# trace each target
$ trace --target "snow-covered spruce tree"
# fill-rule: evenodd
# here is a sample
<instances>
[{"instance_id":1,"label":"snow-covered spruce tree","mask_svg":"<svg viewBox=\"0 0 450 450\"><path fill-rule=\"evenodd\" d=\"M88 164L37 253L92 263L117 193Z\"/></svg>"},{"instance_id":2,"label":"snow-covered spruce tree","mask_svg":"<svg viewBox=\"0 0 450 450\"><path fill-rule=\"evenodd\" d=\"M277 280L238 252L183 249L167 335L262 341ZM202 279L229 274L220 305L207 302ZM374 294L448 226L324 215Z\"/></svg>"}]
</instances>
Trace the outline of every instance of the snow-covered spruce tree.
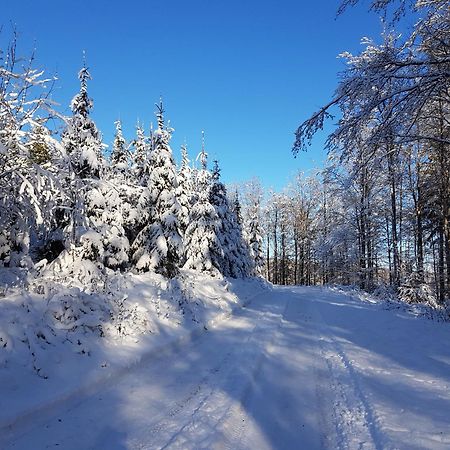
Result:
<instances>
[{"instance_id":1,"label":"snow-covered spruce tree","mask_svg":"<svg viewBox=\"0 0 450 450\"><path fill-rule=\"evenodd\" d=\"M176 197L177 182L176 177L176 168L169 142L172 130L164 125L163 108L162 101L157 107L158 128L154 134L154 147L149 158L151 169L148 181L148 188L151 206L149 223L138 235L133 243L132 250L136 269L140 271L154 270L170 278L177 274L182 247L182 241L179 229L178 217L180 206Z\"/></svg>"},{"instance_id":2,"label":"snow-covered spruce tree","mask_svg":"<svg viewBox=\"0 0 450 450\"><path fill-rule=\"evenodd\" d=\"M177 197L180 205L179 218L180 230L183 236L189 224L189 212L193 203L192 200L193 188L192 171L189 164L190 162L188 156L186 145L181 145L181 152L182 158L180 167L177 176L178 187L177 190Z\"/></svg>"},{"instance_id":3,"label":"snow-covered spruce tree","mask_svg":"<svg viewBox=\"0 0 450 450\"><path fill-rule=\"evenodd\" d=\"M242 217L241 208L238 191L236 190L234 194L233 201L232 209L234 213L235 217L236 220L239 225L242 225Z\"/></svg>"},{"instance_id":4,"label":"snow-covered spruce tree","mask_svg":"<svg viewBox=\"0 0 450 450\"><path fill-rule=\"evenodd\" d=\"M245 277L250 275L253 271L254 263L251 256L249 247L247 243L243 226L243 220L241 210L241 206L238 192L236 189L230 209L231 213L231 217L230 221L232 222L233 238L235 242L238 260L237 268L233 271L235 272L233 276L238 277Z\"/></svg>"},{"instance_id":5,"label":"snow-covered spruce tree","mask_svg":"<svg viewBox=\"0 0 450 450\"><path fill-rule=\"evenodd\" d=\"M242 213L244 225L244 237L248 247L253 264L253 269L252 274L256 276L261 276L264 270L263 237L266 231L263 231L263 223L262 210L261 206L264 192L260 182L257 178L253 178L244 184L240 189L242 201Z\"/></svg>"},{"instance_id":6,"label":"snow-covered spruce tree","mask_svg":"<svg viewBox=\"0 0 450 450\"><path fill-rule=\"evenodd\" d=\"M211 175L207 168L207 155L203 147L200 156L201 169L197 171L196 183L197 189L197 194L195 202L192 206L190 213L189 224L185 233L185 261L184 268L191 269L201 272L208 272L213 275L217 275L224 271L224 255L221 243L218 234L220 229L218 216L216 210L210 201L211 179Z\"/></svg>"},{"instance_id":7,"label":"snow-covered spruce tree","mask_svg":"<svg viewBox=\"0 0 450 450\"><path fill-rule=\"evenodd\" d=\"M416 272L412 272L403 282L400 286L398 296L400 300L409 303L422 303L427 304L435 308L439 307L439 304L433 291L428 285L421 280L421 275Z\"/></svg>"},{"instance_id":8,"label":"snow-covered spruce tree","mask_svg":"<svg viewBox=\"0 0 450 450\"><path fill-rule=\"evenodd\" d=\"M98 180L93 188L87 192L86 201L86 210L92 230L83 237L85 245L89 243L84 240L94 238L100 238L98 245L98 255L89 255L91 259L97 260L106 266L112 269L126 269L129 259L129 242L125 232L124 223L123 211L126 201L127 186L125 177L111 176L114 172L107 174L102 180Z\"/></svg>"},{"instance_id":9,"label":"snow-covered spruce tree","mask_svg":"<svg viewBox=\"0 0 450 450\"><path fill-rule=\"evenodd\" d=\"M127 144L123 136L122 129L122 125L120 119L115 122L116 127L116 131L113 144L113 149L111 155L111 164L114 171L119 172L125 173L129 166L129 152L127 148Z\"/></svg>"},{"instance_id":10,"label":"snow-covered spruce tree","mask_svg":"<svg viewBox=\"0 0 450 450\"><path fill-rule=\"evenodd\" d=\"M249 273L249 268L251 264L242 236L241 228L237 222L236 217L233 211L230 207L225 186L220 180L220 169L217 161L214 161L214 165L212 175L212 182L210 192L210 202L213 206L217 215L217 224L218 236L222 251L221 270L222 274L226 276L237 277L246 277Z\"/></svg>"},{"instance_id":11,"label":"snow-covered spruce tree","mask_svg":"<svg viewBox=\"0 0 450 450\"><path fill-rule=\"evenodd\" d=\"M42 262L41 266L55 259L65 248L65 240L64 229L69 223L70 195L66 188L65 182L69 175L69 162L62 146L52 135L50 131L45 125L45 120L36 119L30 123L31 129L26 138L25 146L28 150L30 159L34 164L34 168L40 188L38 190L40 200L45 207L47 219L33 231L33 260L47 260Z\"/></svg>"},{"instance_id":12,"label":"snow-covered spruce tree","mask_svg":"<svg viewBox=\"0 0 450 450\"><path fill-rule=\"evenodd\" d=\"M70 156L72 166L76 176L82 179L95 178L99 178L104 165L103 152L104 147L101 135L92 119L89 116L90 112L93 107L93 100L88 96L87 86L87 82L91 77L86 66L83 66L78 75L81 84L80 91L73 99L71 103L71 107L73 114L67 121L67 127L62 136L62 143L66 151Z\"/></svg>"},{"instance_id":13,"label":"snow-covered spruce tree","mask_svg":"<svg viewBox=\"0 0 450 450\"><path fill-rule=\"evenodd\" d=\"M263 272L264 266L263 241L262 232L260 224L260 203L255 203L250 207L249 214L249 218L247 224L247 240L249 248L250 256L253 262L253 274L256 276L261 276Z\"/></svg>"},{"instance_id":14,"label":"snow-covered spruce tree","mask_svg":"<svg viewBox=\"0 0 450 450\"><path fill-rule=\"evenodd\" d=\"M32 161L42 166L51 161L52 157L50 153L50 149L47 143L50 132L43 124L38 122L34 122L31 127L31 132L29 133L28 140L25 144L29 152L29 156Z\"/></svg>"},{"instance_id":15,"label":"snow-covered spruce tree","mask_svg":"<svg viewBox=\"0 0 450 450\"><path fill-rule=\"evenodd\" d=\"M139 123L136 128L136 136L132 144L134 150L131 156L131 169L128 181L129 188L128 189L127 200L124 206L123 215L125 222L125 227L126 233L130 242L134 242L137 236L149 222L151 204L150 199L150 194L148 188L148 183L151 170L150 159L150 155L153 141L152 137L146 137L144 130Z\"/></svg>"},{"instance_id":16,"label":"snow-covered spruce tree","mask_svg":"<svg viewBox=\"0 0 450 450\"><path fill-rule=\"evenodd\" d=\"M86 208L90 223L101 238L103 249L102 256L98 260L111 269L126 269L129 259L129 241L126 234L124 212L133 207L129 203L129 172L128 153L125 140L122 133L121 122L117 121L112 153L110 166L105 168L101 179L92 182L92 187L88 191L86 197Z\"/></svg>"},{"instance_id":17,"label":"snow-covered spruce tree","mask_svg":"<svg viewBox=\"0 0 450 450\"><path fill-rule=\"evenodd\" d=\"M104 187L105 163L102 150L107 146L102 143L101 135L89 114L93 106L93 102L87 92L87 81L92 78L84 64L78 75L81 85L79 93L75 95L71 103L73 115L66 120L67 126L62 136L62 144L69 157L70 163L70 175L67 188L72 197L70 225L66 228L68 254L62 256L54 265L55 270L67 270L71 276L81 279L86 282L92 281L103 273L105 260L105 233L103 217L103 213L108 207L104 195L108 189Z\"/></svg>"},{"instance_id":18,"label":"snow-covered spruce tree","mask_svg":"<svg viewBox=\"0 0 450 450\"><path fill-rule=\"evenodd\" d=\"M136 127L136 136L132 144L134 149L132 156L132 171L135 178L138 184L145 184L147 183L143 180L147 180L150 172L150 168L148 164L150 151L150 144L148 138L146 138L144 130L140 124L138 123Z\"/></svg>"}]
</instances>

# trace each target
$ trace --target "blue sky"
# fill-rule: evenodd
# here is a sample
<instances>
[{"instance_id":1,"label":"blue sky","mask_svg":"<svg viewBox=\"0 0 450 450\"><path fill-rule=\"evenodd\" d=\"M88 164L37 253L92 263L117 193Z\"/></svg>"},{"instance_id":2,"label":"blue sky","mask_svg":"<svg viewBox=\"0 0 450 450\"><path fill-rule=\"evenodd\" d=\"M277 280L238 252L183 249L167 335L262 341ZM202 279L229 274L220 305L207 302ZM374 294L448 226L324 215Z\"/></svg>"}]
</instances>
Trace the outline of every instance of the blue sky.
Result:
<instances>
[{"instance_id":1,"label":"blue sky","mask_svg":"<svg viewBox=\"0 0 450 450\"><path fill-rule=\"evenodd\" d=\"M325 134L316 139L308 153L302 153L294 160L291 151L295 129L301 121L330 98L337 84L337 73L343 69L343 63L335 57L344 50L360 51L359 39L364 36L378 37L381 27L377 16L367 12L367 2L335 19L338 1L318 0L311 2L295 0L229 0L225 1L205 0L138 1L94 0L60 1L52 0L17 0L5 2L2 6L3 36L7 34L10 24L15 24L20 34L19 43L23 51L35 44L37 51L37 65L59 78L53 96L63 112L69 113L68 104L79 87L76 75L82 63L82 51L86 51L87 63L93 77L88 89L94 100L93 117L109 145L112 140L115 120L122 119L125 136L131 140L137 119L143 122L147 131L154 118L154 104L162 95L167 115L175 131L172 142L173 151L178 158L179 147L186 139L191 156L195 157L200 150L202 129L206 134L206 147L211 159L220 160L224 182L241 182L258 175L266 187L281 189L298 170L307 171L321 166L325 157L322 147Z\"/></svg>"}]
</instances>

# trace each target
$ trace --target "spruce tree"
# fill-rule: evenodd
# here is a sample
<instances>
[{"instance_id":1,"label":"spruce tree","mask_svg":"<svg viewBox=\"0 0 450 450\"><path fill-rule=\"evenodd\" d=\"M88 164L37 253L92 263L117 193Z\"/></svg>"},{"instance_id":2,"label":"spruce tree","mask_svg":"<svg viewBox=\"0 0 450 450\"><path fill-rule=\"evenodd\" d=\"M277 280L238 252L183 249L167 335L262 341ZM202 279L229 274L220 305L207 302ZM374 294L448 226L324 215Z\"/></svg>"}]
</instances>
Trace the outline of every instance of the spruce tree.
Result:
<instances>
[{"instance_id":1,"label":"spruce tree","mask_svg":"<svg viewBox=\"0 0 450 450\"><path fill-rule=\"evenodd\" d=\"M122 129L122 125L120 119L115 122L116 127L116 131L113 144L113 149L111 155L111 163L113 170L118 172L125 173L128 168L128 160L129 156L126 142L123 136Z\"/></svg>"},{"instance_id":2,"label":"spruce tree","mask_svg":"<svg viewBox=\"0 0 450 450\"><path fill-rule=\"evenodd\" d=\"M263 244L262 231L260 225L260 219L259 215L260 211L260 207L259 203L254 203L251 207L249 213L249 219L247 225L247 238L249 249L249 253L253 263L253 275L258 276L262 275L264 265Z\"/></svg>"},{"instance_id":3,"label":"spruce tree","mask_svg":"<svg viewBox=\"0 0 450 450\"><path fill-rule=\"evenodd\" d=\"M50 135L50 131L42 124L38 122L32 123L31 131L29 135L28 142L24 145L28 148L30 160L35 163L40 165L44 165L51 161L52 156L50 153L50 149L47 143L48 139Z\"/></svg>"},{"instance_id":4,"label":"spruce tree","mask_svg":"<svg viewBox=\"0 0 450 450\"><path fill-rule=\"evenodd\" d=\"M223 272L223 260L224 256L222 246L218 235L219 231L218 218L216 210L210 201L211 179L211 175L207 168L207 155L203 146L202 151L199 156L201 164L201 169L197 173L196 181L197 191L196 200L192 207L188 226L185 235L185 261L184 268L196 270L202 272L208 272L214 275Z\"/></svg>"},{"instance_id":5,"label":"spruce tree","mask_svg":"<svg viewBox=\"0 0 450 450\"><path fill-rule=\"evenodd\" d=\"M182 252L182 241L179 229L178 217L180 206L176 197L177 182L176 177L176 168L169 142L172 130L164 125L163 108L162 102L157 107L158 128L154 134L154 147L150 155L149 161L151 168L148 181L148 190L150 198L150 217L148 225L140 232L133 243L134 259L137 269L141 271L153 270L171 278L177 274L180 256Z\"/></svg>"},{"instance_id":6,"label":"spruce tree","mask_svg":"<svg viewBox=\"0 0 450 450\"><path fill-rule=\"evenodd\" d=\"M189 224L189 214L192 204L193 185L192 182L192 171L189 164L190 162L188 156L186 145L182 145L181 150L182 158L180 167L177 176L178 187L177 192L177 197L180 204L179 220L181 232L183 236Z\"/></svg>"},{"instance_id":7,"label":"spruce tree","mask_svg":"<svg viewBox=\"0 0 450 450\"><path fill-rule=\"evenodd\" d=\"M104 185L103 174L105 166L103 150L106 146L102 142L102 137L94 122L90 117L90 112L93 107L93 100L88 96L87 83L91 76L85 64L78 74L80 82L80 90L71 101L72 117L67 119L67 126L62 136L62 144L69 157L71 169L68 189L72 197L72 210L71 225L66 229L70 232L68 245L76 256L82 259L87 259L103 265L105 252L103 213L108 206L104 196L108 189Z\"/></svg>"},{"instance_id":8,"label":"spruce tree","mask_svg":"<svg viewBox=\"0 0 450 450\"><path fill-rule=\"evenodd\" d=\"M67 121L67 126L62 137L62 143L66 151L70 156L73 169L77 177L82 178L100 178L101 172L104 165L103 154L104 146L101 135L89 114L93 106L93 100L88 96L87 86L87 82L91 77L86 66L83 66L78 75L80 82L80 92L76 94L71 103L71 108L73 115Z\"/></svg>"},{"instance_id":9,"label":"spruce tree","mask_svg":"<svg viewBox=\"0 0 450 450\"><path fill-rule=\"evenodd\" d=\"M150 150L150 146L148 140L145 136L144 128L138 123L136 127L136 137L133 142L134 151L132 155L132 168L133 174L138 184L144 184L144 176L147 180L149 174L148 165L149 154Z\"/></svg>"},{"instance_id":10,"label":"spruce tree","mask_svg":"<svg viewBox=\"0 0 450 450\"><path fill-rule=\"evenodd\" d=\"M223 275L234 277L243 277L248 276L251 264L250 257L242 236L242 230L234 210L230 207L225 186L220 180L220 169L217 161L215 161L212 176L212 184L210 194L210 201L215 209L217 216L217 225L219 241L222 249L221 271Z\"/></svg>"}]
</instances>

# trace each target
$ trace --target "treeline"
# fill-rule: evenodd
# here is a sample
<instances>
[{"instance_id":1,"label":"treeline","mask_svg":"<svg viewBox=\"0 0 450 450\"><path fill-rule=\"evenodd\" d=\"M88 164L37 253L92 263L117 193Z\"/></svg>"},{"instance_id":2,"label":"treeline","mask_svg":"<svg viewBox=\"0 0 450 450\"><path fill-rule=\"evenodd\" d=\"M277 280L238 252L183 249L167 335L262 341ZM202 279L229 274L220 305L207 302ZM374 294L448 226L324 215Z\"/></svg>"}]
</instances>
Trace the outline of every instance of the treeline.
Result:
<instances>
[{"instance_id":1,"label":"treeline","mask_svg":"<svg viewBox=\"0 0 450 450\"><path fill-rule=\"evenodd\" d=\"M19 64L16 55L16 40L7 49L0 52L0 266L21 269L35 275L51 273L55 276L68 276L91 282L106 276L112 271L154 271L171 279L182 268L234 277L260 275L261 240L257 215L246 225L250 233L244 233L237 197L228 195L220 179L220 169L216 161L211 172L207 166L207 154L203 145L200 155L200 167L191 166L186 147L182 148L182 162L177 168L169 143L173 130L165 124L162 102L157 107L157 128L146 134L141 126L137 125L135 138L129 142L124 138L120 121L116 121L116 131L110 158L105 158L105 143L90 114L94 104L88 94L89 71L85 66L79 71L80 89L71 102L72 116L64 117L53 109L48 87L56 80L45 79L42 72L33 68L33 58L26 64ZM54 121L62 123L59 139Z\"/></svg>"},{"instance_id":2,"label":"treeline","mask_svg":"<svg viewBox=\"0 0 450 450\"><path fill-rule=\"evenodd\" d=\"M294 151L306 150L313 136L338 108L340 118L336 128L326 141L331 163L316 180L297 182L293 194L274 196L269 203L270 219L266 238L271 250L266 266L270 278L277 283L357 283L364 289L373 290L383 284L410 301L425 301L443 304L450 294L450 11L447 0L397 3L393 24L411 9L420 16L409 36L402 37L395 30L383 33L381 45L365 38L365 48L359 55L343 54L347 64L332 100L297 129ZM397 2L372 2L372 9L388 13ZM341 10L357 2L348 1L342 4Z\"/></svg>"}]
</instances>

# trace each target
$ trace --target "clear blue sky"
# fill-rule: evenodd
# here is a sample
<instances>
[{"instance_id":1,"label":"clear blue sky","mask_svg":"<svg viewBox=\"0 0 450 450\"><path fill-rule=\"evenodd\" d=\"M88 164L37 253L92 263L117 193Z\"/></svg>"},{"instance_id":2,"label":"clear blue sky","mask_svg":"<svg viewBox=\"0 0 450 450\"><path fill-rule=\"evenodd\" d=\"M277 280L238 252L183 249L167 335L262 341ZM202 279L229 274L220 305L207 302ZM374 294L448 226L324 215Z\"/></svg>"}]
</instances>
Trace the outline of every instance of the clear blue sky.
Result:
<instances>
[{"instance_id":1,"label":"clear blue sky","mask_svg":"<svg viewBox=\"0 0 450 450\"><path fill-rule=\"evenodd\" d=\"M331 97L337 82L337 73L343 69L343 62L335 57L344 50L360 51L359 39L364 36L378 37L381 28L379 18L367 11L367 2L335 19L338 1L316 0L311 2L295 0L189 0L153 1L81 0L73 1L39 0L3 1L1 19L4 38L13 23L20 33L20 46L23 50L36 45L38 66L59 77L53 97L60 105L59 110L69 113L68 104L79 87L76 75L82 63L82 51L86 49L87 63L93 77L88 89L94 100L93 117L109 145L112 141L115 119L122 118L126 138L133 139L136 120L141 119L147 131L149 123L154 120L154 104L162 94L168 118L175 130L172 142L173 151L178 156L180 144L186 139L191 156L195 157L201 146L201 130L206 132L206 147L211 159L219 159L224 182L241 182L257 175L266 187L282 188L296 171L320 167L324 159L322 148L324 135L315 140L311 150L294 159L291 152L295 129L301 121Z\"/></svg>"}]
</instances>

